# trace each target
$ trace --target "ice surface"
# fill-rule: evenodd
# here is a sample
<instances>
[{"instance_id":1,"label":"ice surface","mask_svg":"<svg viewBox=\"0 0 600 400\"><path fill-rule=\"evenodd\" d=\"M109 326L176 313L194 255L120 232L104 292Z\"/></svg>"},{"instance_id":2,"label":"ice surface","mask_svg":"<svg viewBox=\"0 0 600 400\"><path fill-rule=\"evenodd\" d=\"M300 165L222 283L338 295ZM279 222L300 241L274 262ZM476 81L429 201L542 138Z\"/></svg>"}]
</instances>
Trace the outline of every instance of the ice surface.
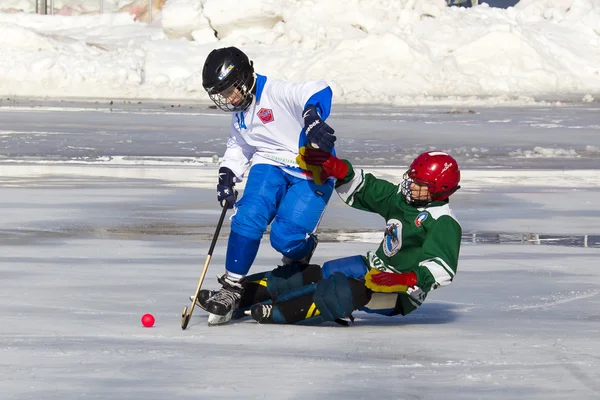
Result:
<instances>
[{"instance_id":1,"label":"ice surface","mask_svg":"<svg viewBox=\"0 0 600 400\"><path fill-rule=\"evenodd\" d=\"M600 212L596 209L600 199L597 111L595 107L478 108L472 113L448 113L448 108L337 108L330 121L339 134L339 152L379 175L398 182L409 158L434 144L455 154L463 168L463 187L453 198L452 204L465 232L458 274L452 286L433 292L422 307L407 317L388 318L356 313L356 324L348 328L332 325L312 327L258 325L246 319L228 326L207 328L205 314L197 308L186 332L180 329L180 314L197 284L219 213L213 188L217 167L212 157L222 155L227 119L203 107L151 104L108 105L104 104L17 103L0 107L0 195L2 199L0 241L0 399L201 399L208 398L289 399L594 399L600 397L600 312ZM313 259L316 263L373 249L381 236L384 220L350 208L334 197L320 228L323 238ZM204 286L216 289L215 275L222 273L229 220L225 223ZM252 271L272 269L281 257L264 241ZM139 319L147 312L157 317L154 328L143 328ZM541 156L526 157L527 150Z\"/></svg>"}]
</instances>

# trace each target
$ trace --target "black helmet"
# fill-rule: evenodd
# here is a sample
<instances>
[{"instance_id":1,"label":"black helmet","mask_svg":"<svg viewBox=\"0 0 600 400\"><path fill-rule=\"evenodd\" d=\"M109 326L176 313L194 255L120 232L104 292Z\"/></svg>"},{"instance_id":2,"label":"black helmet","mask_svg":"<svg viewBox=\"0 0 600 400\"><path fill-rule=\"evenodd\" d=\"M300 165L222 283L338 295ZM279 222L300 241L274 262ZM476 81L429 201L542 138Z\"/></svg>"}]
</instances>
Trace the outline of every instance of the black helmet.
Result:
<instances>
[{"instance_id":1,"label":"black helmet","mask_svg":"<svg viewBox=\"0 0 600 400\"><path fill-rule=\"evenodd\" d=\"M214 50L208 55L203 68L202 76L204 88L213 102L223 111L241 111L247 109L252 101L255 81L253 64L244 52L235 47L227 47Z\"/></svg>"}]
</instances>

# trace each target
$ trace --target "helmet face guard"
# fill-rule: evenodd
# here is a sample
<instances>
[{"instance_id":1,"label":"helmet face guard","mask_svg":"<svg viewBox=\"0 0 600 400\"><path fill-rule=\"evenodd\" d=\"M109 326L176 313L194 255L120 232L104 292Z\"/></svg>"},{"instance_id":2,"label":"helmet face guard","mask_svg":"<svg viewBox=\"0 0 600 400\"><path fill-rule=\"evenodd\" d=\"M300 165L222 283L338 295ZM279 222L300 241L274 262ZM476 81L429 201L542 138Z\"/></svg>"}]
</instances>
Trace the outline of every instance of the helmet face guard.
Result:
<instances>
[{"instance_id":1,"label":"helmet face guard","mask_svg":"<svg viewBox=\"0 0 600 400\"><path fill-rule=\"evenodd\" d=\"M401 185L401 192L408 204L418 207L423 207L432 202L447 200L455 191L459 189L460 173L456 160L446 153L439 151L431 151L422 154L417 157L403 176L403 181ZM422 192L426 189L426 193Z\"/></svg>"},{"instance_id":2,"label":"helmet face guard","mask_svg":"<svg viewBox=\"0 0 600 400\"><path fill-rule=\"evenodd\" d=\"M203 85L210 98L215 104L219 108L224 111L235 112L246 110L252 102L255 83L253 64L242 51L234 47L228 47L214 50L209 54L205 62L202 73Z\"/></svg>"},{"instance_id":3,"label":"helmet face guard","mask_svg":"<svg viewBox=\"0 0 600 400\"><path fill-rule=\"evenodd\" d=\"M412 178L411 175L411 170L407 170L403 175L403 181L401 185L401 192L408 204L417 207L423 207L432 202L433 200L431 194L432 189L429 183L414 180L414 173Z\"/></svg>"},{"instance_id":4,"label":"helmet face guard","mask_svg":"<svg viewBox=\"0 0 600 400\"><path fill-rule=\"evenodd\" d=\"M253 95L252 91L255 85L248 87L247 82L251 80L254 84L254 77L252 73L249 78L244 76L239 78L226 87L219 91L217 88L211 88L207 90L209 97L219 109L228 112L236 112L245 110L249 107L253 100Z\"/></svg>"}]
</instances>

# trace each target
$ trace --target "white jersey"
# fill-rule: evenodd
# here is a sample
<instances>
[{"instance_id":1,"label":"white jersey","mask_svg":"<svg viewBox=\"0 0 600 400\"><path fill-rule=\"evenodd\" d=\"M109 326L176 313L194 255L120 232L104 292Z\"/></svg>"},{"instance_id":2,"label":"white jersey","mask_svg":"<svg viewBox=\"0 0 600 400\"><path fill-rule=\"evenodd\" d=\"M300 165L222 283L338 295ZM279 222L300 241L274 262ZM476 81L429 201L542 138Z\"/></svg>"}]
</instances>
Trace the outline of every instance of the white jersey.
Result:
<instances>
[{"instance_id":1,"label":"white jersey","mask_svg":"<svg viewBox=\"0 0 600 400\"><path fill-rule=\"evenodd\" d=\"M280 166L291 174L309 179L299 168L296 159L300 147L306 144L302 112L307 105L317 105L323 120L328 117L331 105L331 90L325 81L310 81L302 83L293 83L257 75L256 92L253 101L247 110L233 113L230 134L221 167L228 167L240 182L251 164L268 164Z\"/></svg>"}]
</instances>

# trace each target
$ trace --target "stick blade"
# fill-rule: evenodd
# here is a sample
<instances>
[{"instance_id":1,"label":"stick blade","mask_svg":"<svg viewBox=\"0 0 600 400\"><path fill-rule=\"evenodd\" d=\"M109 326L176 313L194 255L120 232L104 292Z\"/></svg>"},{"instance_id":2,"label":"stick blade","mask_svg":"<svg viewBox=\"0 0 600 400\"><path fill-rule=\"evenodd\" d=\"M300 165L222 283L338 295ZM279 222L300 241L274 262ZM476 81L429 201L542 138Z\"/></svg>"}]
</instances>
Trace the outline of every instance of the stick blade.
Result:
<instances>
[{"instance_id":1,"label":"stick blade","mask_svg":"<svg viewBox=\"0 0 600 400\"><path fill-rule=\"evenodd\" d=\"M189 323L191 316L192 315L188 314L188 307L186 306L183 311L182 314L182 319L181 326L182 330L185 330L187 327Z\"/></svg>"}]
</instances>

